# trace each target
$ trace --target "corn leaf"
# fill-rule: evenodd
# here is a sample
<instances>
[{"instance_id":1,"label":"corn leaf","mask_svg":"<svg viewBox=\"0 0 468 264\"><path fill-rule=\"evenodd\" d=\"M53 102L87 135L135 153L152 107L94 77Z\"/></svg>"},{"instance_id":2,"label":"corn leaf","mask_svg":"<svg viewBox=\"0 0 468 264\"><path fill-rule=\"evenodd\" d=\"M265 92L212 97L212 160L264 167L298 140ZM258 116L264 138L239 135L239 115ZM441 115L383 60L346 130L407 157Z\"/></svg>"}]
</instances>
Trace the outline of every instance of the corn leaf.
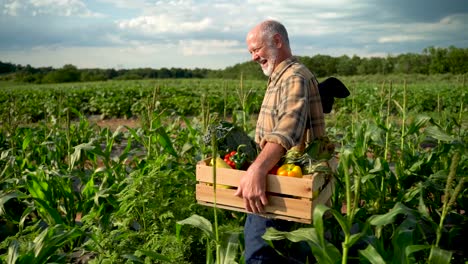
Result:
<instances>
[{"instance_id":1,"label":"corn leaf","mask_svg":"<svg viewBox=\"0 0 468 264\"><path fill-rule=\"evenodd\" d=\"M209 238L214 239L215 237L213 232L213 228L211 222L205 218L201 216L195 214L183 220L177 222L176 230L177 234L177 237L179 237L181 225L190 225L194 227L198 228L208 235Z\"/></svg>"},{"instance_id":2,"label":"corn leaf","mask_svg":"<svg viewBox=\"0 0 468 264\"><path fill-rule=\"evenodd\" d=\"M379 253L372 245L368 245L366 249L362 250L359 250L359 253L364 257L372 264L379 264L386 263L386 262L382 256Z\"/></svg>"},{"instance_id":3,"label":"corn leaf","mask_svg":"<svg viewBox=\"0 0 468 264\"><path fill-rule=\"evenodd\" d=\"M408 257L414 253L419 251L428 249L432 247L431 245L410 245L406 247L405 252L406 256Z\"/></svg>"},{"instance_id":4,"label":"corn leaf","mask_svg":"<svg viewBox=\"0 0 468 264\"><path fill-rule=\"evenodd\" d=\"M1 193L0 196L0 216L6 213L5 208L6 207L4 207L7 202L12 199L17 199L26 198L27 196L27 195L23 193L18 191L16 191L9 193L5 194Z\"/></svg>"},{"instance_id":5,"label":"corn leaf","mask_svg":"<svg viewBox=\"0 0 468 264\"><path fill-rule=\"evenodd\" d=\"M424 131L424 135L425 134L430 137L432 137L436 139L441 141L450 142L454 140L454 137L451 136L440 128L441 127L435 126L429 126L431 127L427 127Z\"/></svg>"},{"instance_id":6,"label":"corn leaf","mask_svg":"<svg viewBox=\"0 0 468 264\"><path fill-rule=\"evenodd\" d=\"M308 243L315 258L317 259L318 263L330 263L328 264L337 263L341 259L341 255L339 251L335 246L328 242L324 238L320 238L316 228L300 228L296 230L289 232L283 231L279 231L273 228L267 228L267 230L262 237L266 240L278 240L287 239L293 242L297 242L304 241Z\"/></svg>"},{"instance_id":7,"label":"corn leaf","mask_svg":"<svg viewBox=\"0 0 468 264\"><path fill-rule=\"evenodd\" d=\"M156 130L158 134L158 141L165 151L177 158L179 156L174 148L172 143L167 133L163 128L164 127L160 127Z\"/></svg>"},{"instance_id":8,"label":"corn leaf","mask_svg":"<svg viewBox=\"0 0 468 264\"><path fill-rule=\"evenodd\" d=\"M239 237L239 233L224 233L225 237L220 241L221 245L220 252L220 256L221 258L220 263L227 264L237 263L235 260L238 254L240 247Z\"/></svg>"},{"instance_id":9,"label":"corn leaf","mask_svg":"<svg viewBox=\"0 0 468 264\"><path fill-rule=\"evenodd\" d=\"M18 259L19 255L18 253L19 247L20 246L18 241L16 240L12 240L8 248L7 264L15 264L17 259Z\"/></svg>"},{"instance_id":10,"label":"corn leaf","mask_svg":"<svg viewBox=\"0 0 468 264\"><path fill-rule=\"evenodd\" d=\"M414 211L400 203L396 203L394 207L387 213L382 215L374 215L369 218L369 222L371 225L380 226L389 224L394 222L396 216L400 214L409 214L413 212Z\"/></svg>"},{"instance_id":11,"label":"corn leaf","mask_svg":"<svg viewBox=\"0 0 468 264\"><path fill-rule=\"evenodd\" d=\"M434 264L449 264L452 257L452 252L445 250L442 249L438 247L432 247L431 250L429 259L429 263Z\"/></svg>"}]
</instances>

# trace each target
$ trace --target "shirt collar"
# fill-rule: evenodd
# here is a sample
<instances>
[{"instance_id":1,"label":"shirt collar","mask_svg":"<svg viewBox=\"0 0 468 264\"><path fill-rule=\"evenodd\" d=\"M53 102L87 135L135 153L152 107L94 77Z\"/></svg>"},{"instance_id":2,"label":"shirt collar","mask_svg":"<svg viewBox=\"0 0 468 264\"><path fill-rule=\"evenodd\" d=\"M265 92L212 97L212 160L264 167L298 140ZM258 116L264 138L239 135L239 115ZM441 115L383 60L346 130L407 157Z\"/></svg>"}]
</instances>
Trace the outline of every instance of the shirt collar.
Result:
<instances>
[{"instance_id":1,"label":"shirt collar","mask_svg":"<svg viewBox=\"0 0 468 264\"><path fill-rule=\"evenodd\" d=\"M276 85L276 83L280 78L282 75L290 66L298 61L296 57L293 56L283 61L279 64L278 64L273 72L270 77L269 80L268 84L273 83L273 85Z\"/></svg>"}]
</instances>

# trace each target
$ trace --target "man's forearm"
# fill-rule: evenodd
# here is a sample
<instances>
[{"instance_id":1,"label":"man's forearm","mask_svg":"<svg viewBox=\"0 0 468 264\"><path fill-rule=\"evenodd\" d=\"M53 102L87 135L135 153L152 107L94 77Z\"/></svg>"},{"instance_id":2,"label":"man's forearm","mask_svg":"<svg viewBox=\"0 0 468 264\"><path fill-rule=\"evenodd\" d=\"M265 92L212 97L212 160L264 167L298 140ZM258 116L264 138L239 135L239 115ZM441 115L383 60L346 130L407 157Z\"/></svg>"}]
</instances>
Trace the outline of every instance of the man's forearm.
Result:
<instances>
[{"instance_id":1,"label":"man's forearm","mask_svg":"<svg viewBox=\"0 0 468 264\"><path fill-rule=\"evenodd\" d=\"M266 175L269 170L275 165L277 164L280 159L281 159L285 152L285 150L281 145L274 143L267 142L264 147L258 156L250 167L253 169L265 174Z\"/></svg>"}]
</instances>

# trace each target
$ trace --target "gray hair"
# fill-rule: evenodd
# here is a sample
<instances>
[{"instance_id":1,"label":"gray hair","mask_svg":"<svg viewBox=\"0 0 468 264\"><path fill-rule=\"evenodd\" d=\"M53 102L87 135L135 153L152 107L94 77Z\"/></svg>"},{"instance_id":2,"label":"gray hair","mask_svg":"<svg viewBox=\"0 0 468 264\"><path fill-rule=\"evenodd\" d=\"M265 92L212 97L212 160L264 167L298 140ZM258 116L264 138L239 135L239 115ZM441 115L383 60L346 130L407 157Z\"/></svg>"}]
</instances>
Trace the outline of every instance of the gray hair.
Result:
<instances>
[{"instance_id":1,"label":"gray hair","mask_svg":"<svg viewBox=\"0 0 468 264\"><path fill-rule=\"evenodd\" d=\"M283 24L279 22L272 20L267 20L262 23L262 29L263 37L267 39L271 40L275 34L279 34L284 42L288 48L290 47L288 35L287 31Z\"/></svg>"}]
</instances>

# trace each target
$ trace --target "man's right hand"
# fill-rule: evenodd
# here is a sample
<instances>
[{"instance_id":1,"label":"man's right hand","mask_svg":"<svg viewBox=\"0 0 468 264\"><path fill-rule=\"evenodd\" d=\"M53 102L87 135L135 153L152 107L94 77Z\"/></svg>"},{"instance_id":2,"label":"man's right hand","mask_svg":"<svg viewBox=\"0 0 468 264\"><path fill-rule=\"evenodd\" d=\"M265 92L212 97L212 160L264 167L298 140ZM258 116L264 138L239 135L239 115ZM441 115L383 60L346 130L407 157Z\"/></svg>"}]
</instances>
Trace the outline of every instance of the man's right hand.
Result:
<instances>
[{"instance_id":1,"label":"man's right hand","mask_svg":"<svg viewBox=\"0 0 468 264\"><path fill-rule=\"evenodd\" d=\"M266 196L266 180L268 172L281 158L284 154L285 150L281 145L267 142L256 159L249 167L246 174L242 177L237 191L235 195L244 199L245 208L247 212L258 213L264 213L264 206L268 205L268 200Z\"/></svg>"},{"instance_id":2,"label":"man's right hand","mask_svg":"<svg viewBox=\"0 0 468 264\"><path fill-rule=\"evenodd\" d=\"M252 164L247 171L240 181L238 189L235 195L240 197L244 199L245 208L247 212L258 213L264 213L264 206L268 204L268 200L266 196L266 174L262 172L258 169Z\"/></svg>"}]
</instances>

